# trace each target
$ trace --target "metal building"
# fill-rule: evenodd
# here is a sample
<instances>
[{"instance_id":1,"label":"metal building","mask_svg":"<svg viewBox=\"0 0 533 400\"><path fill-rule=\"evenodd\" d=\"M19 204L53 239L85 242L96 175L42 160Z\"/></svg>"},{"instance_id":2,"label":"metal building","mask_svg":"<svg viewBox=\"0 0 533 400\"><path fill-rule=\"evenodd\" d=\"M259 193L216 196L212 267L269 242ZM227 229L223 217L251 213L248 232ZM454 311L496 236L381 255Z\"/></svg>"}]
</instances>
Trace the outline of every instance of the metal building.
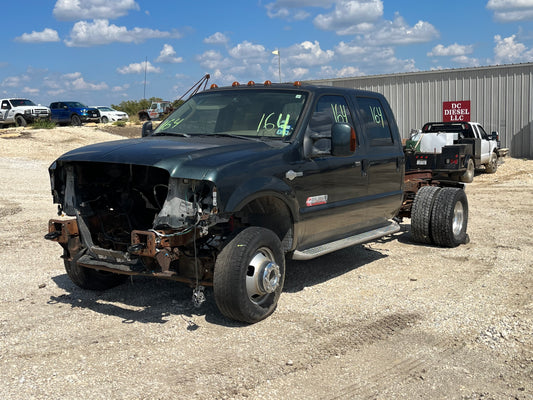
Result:
<instances>
[{"instance_id":1,"label":"metal building","mask_svg":"<svg viewBox=\"0 0 533 400\"><path fill-rule=\"evenodd\" d=\"M407 138L412 129L420 129L425 122L443 121L443 107L445 102L470 101L469 120L481 123L487 132L499 131L502 147L509 147L511 157L533 158L533 63L518 64L471 68L369 76L309 81L314 84L370 90L384 94L389 101L394 112L403 138Z\"/></svg>"}]
</instances>

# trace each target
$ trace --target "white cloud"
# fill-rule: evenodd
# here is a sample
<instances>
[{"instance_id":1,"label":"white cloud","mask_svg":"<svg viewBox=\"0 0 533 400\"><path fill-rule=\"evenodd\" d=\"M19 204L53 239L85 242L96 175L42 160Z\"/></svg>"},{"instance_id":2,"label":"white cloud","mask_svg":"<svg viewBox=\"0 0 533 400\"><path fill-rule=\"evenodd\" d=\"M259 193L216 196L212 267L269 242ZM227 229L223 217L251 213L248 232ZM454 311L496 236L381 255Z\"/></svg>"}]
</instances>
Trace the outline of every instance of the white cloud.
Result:
<instances>
[{"instance_id":1,"label":"white cloud","mask_svg":"<svg viewBox=\"0 0 533 400\"><path fill-rule=\"evenodd\" d=\"M494 16L495 20L503 23L529 20L533 20L533 2L530 0L489 0L486 7L490 10L494 10Z\"/></svg>"},{"instance_id":2,"label":"white cloud","mask_svg":"<svg viewBox=\"0 0 533 400\"><path fill-rule=\"evenodd\" d=\"M225 45L229 42L229 38L221 32L217 32L212 35L204 39L204 43L211 44L221 44Z\"/></svg>"},{"instance_id":3,"label":"white cloud","mask_svg":"<svg viewBox=\"0 0 533 400\"><path fill-rule=\"evenodd\" d=\"M526 62L533 62L533 49L528 49L523 43L515 42L516 34L506 38L502 38L499 34L493 37L496 44L494 50L495 55L494 62L497 64L504 64Z\"/></svg>"},{"instance_id":4,"label":"white cloud","mask_svg":"<svg viewBox=\"0 0 533 400\"><path fill-rule=\"evenodd\" d=\"M358 46L359 41L357 40L351 43L340 42L335 49L336 54L343 60L348 63L350 62L359 69L366 71L368 73L373 74L375 70L379 70L380 74L385 73L411 72L417 70L414 59L398 59L395 55L394 48L390 47L370 46Z\"/></svg>"},{"instance_id":5,"label":"white cloud","mask_svg":"<svg viewBox=\"0 0 533 400\"><path fill-rule=\"evenodd\" d=\"M277 0L273 2L266 4L267 14L270 18L277 18L295 21L303 20L312 15L303 8L313 7L328 8L338 0Z\"/></svg>"},{"instance_id":6,"label":"white cloud","mask_svg":"<svg viewBox=\"0 0 533 400\"><path fill-rule=\"evenodd\" d=\"M220 70L231 67L232 63L230 59L224 57L220 52L213 50L208 50L201 55L196 57L196 58L200 65L209 70Z\"/></svg>"},{"instance_id":7,"label":"white cloud","mask_svg":"<svg viewBox=\"0 0 533 400\"><path fill-rule=\"evenodd\" d=\"M123 67L117 68L117 72L121 74L138 74L146 72L149 73L159 73L161 72L160 68L154 66L149 62L144 61L140 63L133 63Z\"/></svg>"},{"instance_id":8,"label":"white cloud","mask_svg":"<svg viewBox=\"0 0 533 400\"><path fill-rule=\"evenodd\" d=\"M64 74L62 75L62 79L70 80L74 80L79 78L83 76L82 75L81 72L72 72L74 73L70 73Z\"/></svg>"},{"instance_id":9,"label":"white cloud","mask_svg":"<svg viewBox=\"0 0 533 400\"><path fill-rule=\"evenodd\" d=\"M26 93L30 95L36 95L40 93L40 90L37 88L31 88L27 86L22 89L23 94L24 93Z\"/></svg>"},{"instance_id":10,"label":"white cloud","mask_svg":"<svg viewBox=\"0 0 533 400\"><path fill-rule=\"evenodd\" d=\"M5 87L16 87L20 86L23 82L27 82L30 81L30 77L27 75L22 75L20 76L15 76L7 77L1 82L0 86Z\"/></svg>"},{"instance_id":11,"label":"white cloud","mask_svg":"<svg viewBox=\"0 0 533 400\"><path fill-rule=\"evenodd\" d=\"M56 42L60 41L57 31L52 29L46 28L41 32L32 31L31 33L25 33L20 36L15 38L16 41L27 43L37 43Z\"/></svg>"},{"instance_id":12,"label":"white cloud","mask_svg":"<svg viewBox=\"0 0 533 400\"><path fill-rule=\"evenodd\" d=\"M359 70L359 68L351 66L345 66L339 69L336 69L330 66L323 66L320 71L320 76L325 79L330 78L337 78L348 77L361 76L365 74Z\"/></svg>"},{"instance_id":13,"label":"white cloud","mask_svg":"<svg viewBox=\"0 0 533 400\"><path fill-rule=\"evenodd\" d=\"M460 45L456 43L448 46L447 47L441 44L436 45L431 51L426 54L431 57L436 56L463 56L467 54L471 54L473 51L473 45Z\"/></svg>"},{"instance_id":14,"label":"white cloud","mask_svg":"<svg viewBox=\"0 0 533 400\"><path fill-rule=\"evenodd\" d=\"M139 10L139 5L133 0L115 0L111 1L107 0L57 0L53 10L53 14L56 19L63 21L70 21L84 19L98 19L102 18L109 19L117 18L125 15L131 10Z\"/></svg>"},{"instance_id":15,"label":"white cloud","mask_svg":"<svg viewBox=\"0 0 533 400\"><path fill-rule=\"evenodd\" d=\"M339 32L348 31L359 24L373 22L379 20L383 14L383 2L380 0L340 0L335 6L333 12L326 14L320 14L314 19L314 23L317 28L323 30L331 30Z\"/></svg>"},{"instance_id":16,"label":"white cloud","mask_svg":"<svg viewBox=\"0 0 533 400\"><path fill-rule=\"evenodd\" d=\"M183 58L181 57L175 57L176 53L176 52L172 46L168 44L164 44L163 48L160 53L159 57L154 61L162 63L179 63L183 62Z\"/></svg>"},{"instance_id":17,"label":"white cloud","mask_svg":"<svg viewBox=\"0 0 533 400\"><path fill-rule=\"evenodd\" d=\"M427 42L439 37L439 33L433 25L424 21L419 21L412 27L407 24L403 17L402 18L397 12L393 21L383 21L377 29L376 31L364 35L364 42L374 45L406 45L416 43L422 43Z\"/></svg>"},{"instance_id":18,"label":"white cloud","mask_svg":"<svg viewBox=\"0 0 533 400\"><path fill-rule=\"evenodd\" d=\"M295 44L285 51L281 53L282 59L284 54L290 54L287 58L290 65L301 67L308 67L327 64L334 56L334 51L330 50L322 50L318 41L311 42L309 41L305 41L299 44Z\"/></svg>"},{"instance_id":19,"label":"white cloud","mask_svg":"<svg viewBox=\"0 0 533 400\"><path fill-rule=\"evenodd\" d=\"M96 84L88 82L85 81L83 77L79 77L71 82L70 83L69 85L71 89L76 90L88 90L93 91L106 90L108 89L108 85L104 82L103 82Z\"/></svg>"},{"instance_id":20,"label":"white cloud","mask_svg":"<svg viewBox=\"0 0 533 400\"><path fill-rule=\"evenodd\" d=\"M100 19L90 22L84 21L80 21L75 24L71 31L69 40L64 41L68 47L85 47L108 44L115 42L128 43L142 43L148 39L159 38L178 38L182 35L176 32L168 32L136 27L130 30L123 26L122 27L112 24L110 25L108 20L104 19Z\"/></svg>"},{"instance_id":21,"label":"white cloud","mask_svg":"<svg viewBox=\"0 0 533 400\"><path fill-rule=\"evenodd\" d=\"M233 57L239 59L264 59L266 55L266 51L264 45L255 44L245 41L241 43L229 50L229 54Z\"/></svg>"},{"instance_id":22,"label":"white cloud","mask_svg":"<svg viewBox=\"0 0 533 400\"><path fill-rule=\"evenodd\" d=\"M460 56L453 57L452 60L453 61L464 66L469 66L473 67L481 65L479 59L471 57L469 57L465 55L458 55Z\"/></svg>"},{"instance_id":23,"label":"white cloud","mask_svg":"<svg viewBox=\"0 0 533 400\"><path fill-rule=\"evenodd\" d=\"M123 84L125 85L117 86L112 87L112 91L115 92L120 92L125 91L130 88L130 85L128 84Z\"/></svg>"}]
</instances>

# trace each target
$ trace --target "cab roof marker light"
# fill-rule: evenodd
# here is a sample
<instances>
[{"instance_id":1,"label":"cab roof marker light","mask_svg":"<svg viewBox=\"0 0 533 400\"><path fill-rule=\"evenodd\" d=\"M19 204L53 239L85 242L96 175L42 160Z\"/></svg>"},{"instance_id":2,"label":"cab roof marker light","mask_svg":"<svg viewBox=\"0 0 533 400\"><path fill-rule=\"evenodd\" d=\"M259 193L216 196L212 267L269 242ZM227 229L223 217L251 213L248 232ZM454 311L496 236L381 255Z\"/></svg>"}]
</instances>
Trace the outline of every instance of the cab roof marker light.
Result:
<instances>
[{"instance_id":1,"label":"cab roof marker light","mask_svg":"<svg viewBox=\"0 0 533 400\"><path fill-rule=\"evenodd\" d=\"M249 86L255 86L255 82L250 80L247 84Z\"/></svg>"},{"instance_id":2,"label":"cab roof marker light","mask_svg":"<svg viewBox=\"0 0 533 400\"><path fill-rule=\"evenodd\" d=\"M239 82L235 81L232 83L232 87L236 87L240 86Z\"/></svg>"},{"instance_id":3,"label":"cab roof marker light","mask_svg":"<svg viewBox=\"0 0 533 400\"><path fill-rule=\"evenodd\" d=\"M273 83L269 80L267 80L264 82L264 86L271 86L272 84Z\"/></svg>"},{"instance_id":4,"label":"cab roof marker light","mask_svg":"<svg viewBox=\"0 0 533 400\"><path fill-rule=\"evenodd\" d=\"M218 85L213 83L210 87L210 89L214 89L218 88Z\"/></svg>"},{"instance_id":5,"label":"cab roof marker light","mask_svg":"<svg viewBox=\"0 0 533 400\"><path fill-rule=\"evenodd\" d=\"M293 85L296 87L301 87L302 85L301 81L295 81Z\"/></svg>"}]
</instances>

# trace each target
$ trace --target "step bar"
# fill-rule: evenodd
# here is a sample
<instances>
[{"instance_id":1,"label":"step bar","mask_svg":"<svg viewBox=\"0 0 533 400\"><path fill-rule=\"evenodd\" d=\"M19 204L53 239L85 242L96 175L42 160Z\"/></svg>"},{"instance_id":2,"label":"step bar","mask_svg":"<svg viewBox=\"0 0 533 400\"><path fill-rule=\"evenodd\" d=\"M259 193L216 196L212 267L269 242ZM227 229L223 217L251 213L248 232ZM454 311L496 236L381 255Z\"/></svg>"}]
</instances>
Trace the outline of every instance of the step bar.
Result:
<instances>
[{"instance_id":1,"label":"step bar","mask_svg":"<svg viewBox=\"0 0 533 400\"><path fill-rule=\"evenodd\" d=\"M398 223L391 221L389 225L348 237L339 240L315 247L304 250L297 250L293 252L292 259L297 260L308 260L336 251L348 247L371 241L397 232L401 229Z\"/></svg>"}]
</instances>

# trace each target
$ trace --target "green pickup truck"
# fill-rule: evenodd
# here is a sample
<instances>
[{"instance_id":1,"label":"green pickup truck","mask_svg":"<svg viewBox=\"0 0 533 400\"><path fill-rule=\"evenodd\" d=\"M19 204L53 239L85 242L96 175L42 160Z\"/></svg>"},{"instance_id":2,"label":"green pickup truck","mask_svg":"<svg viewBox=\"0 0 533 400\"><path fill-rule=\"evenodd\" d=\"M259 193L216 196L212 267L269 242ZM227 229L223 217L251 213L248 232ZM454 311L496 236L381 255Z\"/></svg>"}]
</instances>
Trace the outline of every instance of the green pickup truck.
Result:
<instances>
[{"instance_id":1,"label":"green pickup truck","mask_svg":"<svg viewBox=\"0 0 533 400\"><path fill-rule=\"evenodd\" d=\"M413 241L451 247L467 242L468 203L460 182L444 188L422 171L406 175L404 151L396 123L388 102L382 95L366 91L292 84L266 83L215 87L196 94L154 128L146 121L141 138L95 144L65 153L50 166L53 201L58 204L61 217L50 220L46 238L62 245L66 271L74 283L85 289L102 290L120 284L129 275L146 275L188 283L193 287L193 299L198 303L205 300L204 287L212 286L215 301L220 311L229 318L250 323L264 319L274 311L283 288L287 258L306 260L346 247L370 241L398 232L401 218L410 216Z\"/></svg>"}]
</instances>

